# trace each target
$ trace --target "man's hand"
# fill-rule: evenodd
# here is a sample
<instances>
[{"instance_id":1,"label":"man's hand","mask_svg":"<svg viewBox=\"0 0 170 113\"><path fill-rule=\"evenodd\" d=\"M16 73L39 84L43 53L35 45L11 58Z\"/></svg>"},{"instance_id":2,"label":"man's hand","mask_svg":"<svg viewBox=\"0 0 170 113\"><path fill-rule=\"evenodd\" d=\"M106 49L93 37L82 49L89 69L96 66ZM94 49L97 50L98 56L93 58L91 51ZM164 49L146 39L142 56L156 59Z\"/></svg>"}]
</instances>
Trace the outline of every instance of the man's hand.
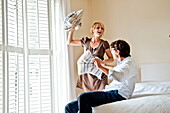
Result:
<instances>
[{"instance_id":1,"label":"man's hand","mask_svg":"<svg viewBox=\"0 0 170 113\"><path fill-rule=\"evenodd\" d=\"M102 66L102 61L101 61L97 58L93 58L92 61L94 61L94 65L95 64L97 68L101 69L106 75L108 75L109 69L106 68Z\"/></svg>"},{"instance_id":2,"label":"man's hand","mask_svg":"<svg viewBox=\"0 0 170 113\"><path fill-rule=\"evenodd\" d=\"M93 58L92 61L94 61L94 65L95 64L97 68L101 68L102 64L101 66L101 61L97 58Z\"/></svg>"}]
</instances>

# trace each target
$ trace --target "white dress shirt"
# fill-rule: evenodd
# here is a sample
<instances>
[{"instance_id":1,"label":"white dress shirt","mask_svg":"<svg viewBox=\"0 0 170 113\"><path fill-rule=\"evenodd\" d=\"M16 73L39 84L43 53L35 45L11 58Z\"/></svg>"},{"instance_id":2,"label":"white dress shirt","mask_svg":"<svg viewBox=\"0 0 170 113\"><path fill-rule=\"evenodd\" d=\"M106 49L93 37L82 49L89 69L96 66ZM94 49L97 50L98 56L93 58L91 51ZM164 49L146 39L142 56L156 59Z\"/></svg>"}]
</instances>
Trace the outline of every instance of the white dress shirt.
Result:
<instances>
[{"instance_id":1,"label":"white dress shirt","mask_svg":"<svg viewBox=\"0 0 170 113\"><path fill-rule=\"evenodd\" d=\"M113 81L108 85L106 85L104 91L117 90L118 90L118 93L123 97L127 99L129 99L132 95L133 91L135 87L135 84L137 80L138 74L136 63L129 57L126 58L115 66L114 68L109 70L109 73L108 78Z\"/></svg>"}]
</instances>

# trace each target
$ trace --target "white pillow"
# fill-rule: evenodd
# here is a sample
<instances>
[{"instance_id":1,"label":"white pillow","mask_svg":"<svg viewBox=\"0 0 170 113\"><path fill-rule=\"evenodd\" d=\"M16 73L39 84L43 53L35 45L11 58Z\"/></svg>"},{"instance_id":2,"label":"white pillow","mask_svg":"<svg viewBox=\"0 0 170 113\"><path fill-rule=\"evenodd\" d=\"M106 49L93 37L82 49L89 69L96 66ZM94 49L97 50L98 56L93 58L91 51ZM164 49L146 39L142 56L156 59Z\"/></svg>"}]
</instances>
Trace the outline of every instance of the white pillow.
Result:
<instances>
[{"instance_id":1,"label":"white pillow","mask_svg":"<svg viewBox=\"0 0 170 113\"><path fill-rule=\"evenodd\" d=\"M133 94L133 96L140 95L155 94L163 94L170 93L170 82L143 82L139 83L136 83L135 88Z\"/></svg>"},{"instance_id":2,"label":"white pillow","mask_svg":"<svg viewBox=\"0 0 170 113\"><path fill-rule=\"evenodd\" d=\"M80 26L81 28L81 22L80 22L82 18L83 9L81 10L80 10L72 12L65 18L64 23L65 26L64 27L65 30L69 30L75 26L77 22L79 23L76 27L75 29L77 30Z\"/></svg>"}]
</instances>

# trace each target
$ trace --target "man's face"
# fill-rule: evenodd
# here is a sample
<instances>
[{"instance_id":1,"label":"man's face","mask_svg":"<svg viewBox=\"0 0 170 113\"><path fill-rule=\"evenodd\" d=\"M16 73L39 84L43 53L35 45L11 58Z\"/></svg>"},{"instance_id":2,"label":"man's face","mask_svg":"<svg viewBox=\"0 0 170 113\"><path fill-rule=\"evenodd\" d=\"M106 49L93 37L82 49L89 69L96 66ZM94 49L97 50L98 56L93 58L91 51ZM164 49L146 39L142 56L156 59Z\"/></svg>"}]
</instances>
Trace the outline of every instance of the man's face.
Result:
<instances>
[{"instance_id":1,"label":"man's face","mask_svg":"<svg viewBox=\"0 0 170 113\"><path fill-rule=\"evenodd\" d=\"M112 54L114 59L118 59L118 55L117 51L113 48L112 47L111 52Z\"/></svg>"}]
</instances>

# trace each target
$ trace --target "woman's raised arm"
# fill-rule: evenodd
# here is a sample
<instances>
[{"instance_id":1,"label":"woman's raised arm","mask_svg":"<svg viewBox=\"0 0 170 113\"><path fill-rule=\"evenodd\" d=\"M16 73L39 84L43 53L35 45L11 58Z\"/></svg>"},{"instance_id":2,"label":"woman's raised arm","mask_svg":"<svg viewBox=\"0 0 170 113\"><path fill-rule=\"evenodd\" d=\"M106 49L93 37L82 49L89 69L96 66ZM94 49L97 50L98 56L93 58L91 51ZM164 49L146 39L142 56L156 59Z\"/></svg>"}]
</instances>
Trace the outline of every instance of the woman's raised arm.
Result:
<instances>
[{"instance_id":1,"label":"woman's raised arm","mask_svg":"<svg viewBox=\"0 0 170 113\"><path fill-rule=\"evenodd\" d=\"M77 46L81 46L82 45L80 40L73 40L73 35L75 28L77 25L76 25L69 31L68 40L68 44L70 45Z\"/></svg>"}]
</instances>

